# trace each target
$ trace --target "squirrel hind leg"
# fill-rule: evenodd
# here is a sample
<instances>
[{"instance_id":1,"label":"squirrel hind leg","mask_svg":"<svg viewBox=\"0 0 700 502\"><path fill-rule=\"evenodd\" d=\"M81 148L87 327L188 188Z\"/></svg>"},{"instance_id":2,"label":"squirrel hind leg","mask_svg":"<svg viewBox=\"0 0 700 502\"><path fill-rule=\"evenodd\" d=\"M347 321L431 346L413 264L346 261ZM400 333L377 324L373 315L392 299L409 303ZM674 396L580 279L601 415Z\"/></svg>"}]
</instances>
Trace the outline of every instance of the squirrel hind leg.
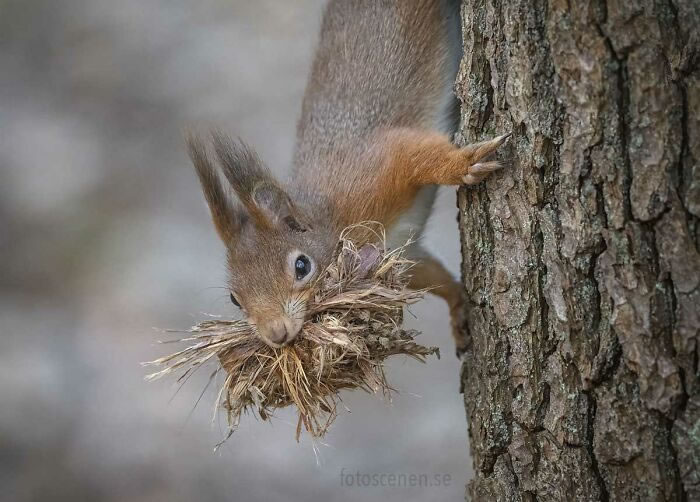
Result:
<instances>
[{"instance_id":1,"label":"squirrel hind leg","mask_svg":"<svg viewBox=\"0 0 700 502\"><path fill-rule=\"evenodd\" d=\"M469 348L470 338L466 321L466 305L465 294L461 283L457 282L445 268L443 264L422 247L415 245L409 251L409 258L415 260L416 264L412 267L408 287L412 289L426 289L431 293L444 299L448 306L451 320L451 328L452 336L455 342L455 350L458 358Z\"/></svg>"}]
</instances>

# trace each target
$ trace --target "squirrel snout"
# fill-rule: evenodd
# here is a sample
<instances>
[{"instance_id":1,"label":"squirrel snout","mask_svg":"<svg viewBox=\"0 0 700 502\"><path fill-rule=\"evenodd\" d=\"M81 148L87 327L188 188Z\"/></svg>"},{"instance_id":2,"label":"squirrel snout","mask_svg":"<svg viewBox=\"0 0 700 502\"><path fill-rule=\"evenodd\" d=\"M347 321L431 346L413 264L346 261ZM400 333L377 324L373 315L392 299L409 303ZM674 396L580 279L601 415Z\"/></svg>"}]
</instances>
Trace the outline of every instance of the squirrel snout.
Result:
<instances>
[{"instance_id":1,"label":"squirrel snout","mask_svg":"<svg viewBox=\"0 0 700 502\"><path fill-rule=\"evenodd\" d=\"M287 316L271 321L262 325L258 323L258 332L264 341L269 345L275 348L285 345L295 339L302 327L303 321L295 319L291 319Z\"/></svg>"}]
</instances>

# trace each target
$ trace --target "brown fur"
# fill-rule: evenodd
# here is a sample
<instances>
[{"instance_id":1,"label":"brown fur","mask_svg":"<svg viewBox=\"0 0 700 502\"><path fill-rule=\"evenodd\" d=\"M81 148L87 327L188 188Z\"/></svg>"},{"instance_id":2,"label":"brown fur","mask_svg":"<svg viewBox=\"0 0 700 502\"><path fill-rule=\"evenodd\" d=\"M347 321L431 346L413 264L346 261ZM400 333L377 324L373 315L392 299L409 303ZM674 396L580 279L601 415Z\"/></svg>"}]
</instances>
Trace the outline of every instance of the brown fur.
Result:
<instances>
[{"instance_id":1,"label":"brown fur","mask_svg":"<svg viewBox=\"0 0 700 502\"><path fill-rule=\"evenodd\" d=\"M428 185L477 183L500 165L494 161L481 162L503 142L505 136L459 149L451 144L445 132L454 127L455 108L449 98L459 56L458 3L452 0L332 0L327 7L322 22L320 39L305 94L298 129L291 183L285 191L250 149L217 133L213 136L214 151L225 176L243 207L233 204L225 195L210 156L200 141L190 138L189 148L219 235L227 246L232 291L264 339L273 345L291 340L296 334L294 325L305 317L305 299L313 288L313 281L299 286L288 261L297 251L313 260L317 272L323 269L333 254L340 231L348 225L369 220L382 222L388 230L412 207L420 190ZM455 326L461 322L463 301L461 288L438 261L421 249L421 263L415 267L411 288L435 287L433 291L448 302ZM274 341L276 333L286 326L288 336Z\"/></svg>"}]
</instances>

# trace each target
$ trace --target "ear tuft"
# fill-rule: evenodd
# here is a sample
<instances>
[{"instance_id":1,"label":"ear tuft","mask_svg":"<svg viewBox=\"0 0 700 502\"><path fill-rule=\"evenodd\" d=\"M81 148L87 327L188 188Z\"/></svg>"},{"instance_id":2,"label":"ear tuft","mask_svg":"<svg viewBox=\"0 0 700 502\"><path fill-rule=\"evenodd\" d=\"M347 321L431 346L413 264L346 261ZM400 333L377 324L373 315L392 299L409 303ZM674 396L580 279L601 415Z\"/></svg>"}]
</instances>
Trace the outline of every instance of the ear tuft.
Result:
<instances>
[{"instance_id":1,"label":"ear tuft","mask_svg":"<svg viewBox=\"0 0 700 502\"><path fill-rule=\"evenodd\" d=\"M208 155L206 147L200 139L194 134L187 134L186 141L189 155L199 179L215 227L221 239L226 243L236 238L240 231L245 215L235 206L222 186L217 172Z\"/></svg>"},{"instance_id":2,"label":"ear tuft","mask_svg":"<svg viewBox=\"0 0 700 502\"><path fill-rule=\"evenodd\" d=\"M240 140L234 140L218 132L213 132L212 137L215 151L220 163L224 175L251 217L252 216L256 224L263 227L272 227L281 223L285 224L295 231L304 231L306 227L290 198L281 187L253 150Z\"/></svg>"}]
</instances>

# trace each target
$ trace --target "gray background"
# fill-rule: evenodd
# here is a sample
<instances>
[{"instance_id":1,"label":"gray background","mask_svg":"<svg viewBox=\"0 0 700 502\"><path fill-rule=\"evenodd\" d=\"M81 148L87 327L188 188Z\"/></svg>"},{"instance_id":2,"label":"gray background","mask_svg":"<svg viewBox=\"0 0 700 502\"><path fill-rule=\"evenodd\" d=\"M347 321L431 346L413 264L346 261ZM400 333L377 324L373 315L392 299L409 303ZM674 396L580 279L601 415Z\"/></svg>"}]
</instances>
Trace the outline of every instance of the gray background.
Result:
<instances>
[{"instance_id":1,"label":"gray background","mask_svg":"<svg viewBox=\"0 0 700 502\"><path fill-rule=\"evenodd\" d=\"M390 404L365 393L344 393L344 401L353 413L342 412L325 440L314 445L305 435L299 445L294 441L295 414L284 409L271 424L245 418L238 433L215 455L211 448L223 437L223 416L211 423L215 390L208 390L195 410L193 406L205 384L204 372L177 393L173 379L146 384L139 363L164 354L170 348L155 345L160 335L151 328L186 328L203 317L203 312L235 315L226 293L223 254L183 147L182 130L191 126L217 126L248 139L277 173L284 174L291 158L295 124L320 17L321 1L45 0L0 0L0 481L0 498L11 500L128 500L132 501L253 500L461 500L470 471L464 410L458 390L459 363L453 355L445 305L431 298L414 307L408 324L424 331L422 342L441 346L443 358L425 365L399 358L390 362L387 375L400 392ZM454 190L443 189L425 239L455 273L459 264ZM351 472L450 475L449 486L421 488L341 487L340 470Z\"/></svg>"}]
</instances>

